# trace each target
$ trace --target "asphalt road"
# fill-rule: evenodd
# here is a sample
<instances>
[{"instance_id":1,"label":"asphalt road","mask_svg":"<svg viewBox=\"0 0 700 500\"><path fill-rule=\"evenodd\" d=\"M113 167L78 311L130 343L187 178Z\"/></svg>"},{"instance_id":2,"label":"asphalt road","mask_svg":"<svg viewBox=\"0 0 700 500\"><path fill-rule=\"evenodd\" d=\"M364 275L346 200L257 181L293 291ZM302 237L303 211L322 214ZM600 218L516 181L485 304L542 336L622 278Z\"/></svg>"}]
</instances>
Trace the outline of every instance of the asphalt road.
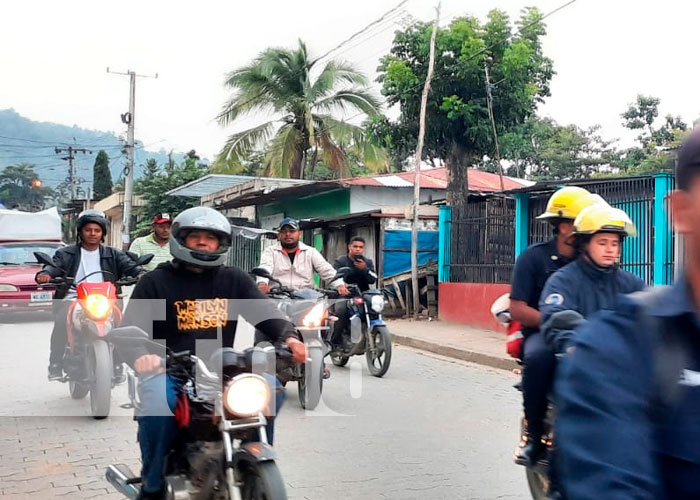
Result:
<instances>
[{"instance_id":1,"label":"asphalt road","mask_svg":"<svg viewBox=\"0 0 700 500\"><path fill-rule=\"evenodd\" d=\"M288 399L277 421L276 442L280 465L290 499L502 499L529 498L523 470L512 463L511 454L518 438L519 394L511 387L517 377L507 372L449 360L395 345L393 365L383 380L369 376L363 357L357 357L345 368L332 367L332 377L325 382L323 404L313 413L300 409L295 383L287 384ZM45 381L51 323L38 317L4 319L0 326L0 381L0 499L94 498L107 499L121 498L104 479L103 470L108 463L123 462L138 470L139 458L135 424L130 412L117 406L128 401L124 385L113 390L113 415L101 422L90 419L88 400L72 401L64 384ZM250 336L246 333L236 340L243 345Z\"/></svg>"}]
</instances>

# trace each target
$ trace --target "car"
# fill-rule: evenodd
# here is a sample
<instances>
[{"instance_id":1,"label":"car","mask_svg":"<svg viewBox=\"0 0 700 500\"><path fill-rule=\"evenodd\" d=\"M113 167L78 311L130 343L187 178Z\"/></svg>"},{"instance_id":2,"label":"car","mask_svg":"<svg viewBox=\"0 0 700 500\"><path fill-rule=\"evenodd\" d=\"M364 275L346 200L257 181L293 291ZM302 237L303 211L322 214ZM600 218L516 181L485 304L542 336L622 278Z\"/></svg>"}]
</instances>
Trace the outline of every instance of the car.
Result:
<instances>
[{"instance_id":1,"label":"car","mask_svg":"<svg viewBox=\"0 0 700 500\"><path fill-rule=\"evenodd\" d=\"M54 285L38 285L35 281L35 275L42 268L32 252L39 251L52 256L57 249L63 247L62 243L54 241L18 241L14 242L0 242L0 313L35 311L50 311L55 290Z\"/></svg>"}]
</instances>

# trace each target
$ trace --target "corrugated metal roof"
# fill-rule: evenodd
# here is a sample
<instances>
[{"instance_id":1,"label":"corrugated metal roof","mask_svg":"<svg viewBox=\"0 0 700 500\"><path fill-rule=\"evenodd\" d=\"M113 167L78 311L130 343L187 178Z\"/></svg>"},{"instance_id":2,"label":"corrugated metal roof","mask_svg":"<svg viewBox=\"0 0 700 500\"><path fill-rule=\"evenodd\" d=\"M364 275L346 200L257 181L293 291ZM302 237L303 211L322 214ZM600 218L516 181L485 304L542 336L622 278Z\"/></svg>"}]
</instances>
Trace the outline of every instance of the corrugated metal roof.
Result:
<instances>
[{"instance_id":1,"label":"corrugated metal roof","mask_svg":"<svg viewBox=\"0 0 700 500\"><path fill-rule=\"evenodd\" d=\"M223 174L207 174L207 175L171 190L165 194L172 196L191 197L200 197L215 193L256 179L271 179L273 178ZM309 181L295 180L289 179L289 184L294 184L303 183ZM275 182L281 180L274 178Z\"/></svg>"}]
</instances>

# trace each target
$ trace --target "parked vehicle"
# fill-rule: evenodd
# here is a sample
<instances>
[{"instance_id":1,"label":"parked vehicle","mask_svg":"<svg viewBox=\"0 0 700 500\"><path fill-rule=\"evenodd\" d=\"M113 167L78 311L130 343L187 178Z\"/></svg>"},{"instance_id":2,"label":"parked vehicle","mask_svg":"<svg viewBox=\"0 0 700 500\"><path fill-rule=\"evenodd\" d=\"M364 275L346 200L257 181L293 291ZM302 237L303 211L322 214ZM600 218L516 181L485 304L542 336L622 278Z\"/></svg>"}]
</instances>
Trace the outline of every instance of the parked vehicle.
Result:
<instances>
[{"instance_id":1,"label":"parked vehicle","mask_svg":"<svg viewBox=\"0 0 700 500\"><path fill-rule=\"evenodd\" d=\"M305 343L307 351L307 363L290 363L278 365L278 377L284 383L291 380L298 382L298 395L301 406L305 409L312 410L316 408L320 401L323 387L324 371L324 358L329 351L331 329L328 323L328 305L325 297L337 293L331 290L311 289L295 290L281 285L266 269L256 268L251 271L253 275L265 278L277 285L270 289L269 296L277 301L278 309L295 324L295 329L299 339Z\"/></svg>"},{"instance_id":2,"label":"parked vehicle","mask_svg":"<svg viewBox=\"0 0 700 500\"><path fill-rule=\"evenodd\" d=\"M180 431L165 466L166 498L182 500L283 500L287 498L284 482L276 463L276 454L267 441L265 412L272 397L272 390L264 377L252 373L254 348L239 352L226 348L216 351L208 363L186 351L177 353L168 350L164 361L168 374L184 382L185 391L179 396L178 406L187 410L178 413L178 427ZM141 480L124 464L113 464L106 469L106 479L125 497L133 499L139 494ZM164 348L150 340L144 331L134 327L113 329L107 336L107 340L117 345L121 342L140 342ZM265 350L267 367L275 363L275 357L291 359L291 352L285 348ZM129 371L129 394L134 407L139 408L135 376Z\"/></svg>"},{"instance_id":3,"label":"parked vehicle","mask_svg":"<svg viewBox=\"0 0 700 500\"><path fill-rule=\"evenodd\" d=\"M387 372L391 362L392 352L391 335L382 317L382 313L386 304L385 295L390 293L385 289L370 289L362 293L356 285L347 285L350 292L349 298L339 298L346 301L346 306L349 316L349 325L352 348L347 350L341 345L332 344L330 354L333 364L340 367L345 366L351 356L364 354L371 374L376 377L383 377ZM337 271L340 278L349 268L342 268ZM348 332L343 332L346 336Z\"/></svg>"},{"instance_id":4,"label":"parked vehicle","mask_svg":"<svg viewBox=\"0 0 700 500\"><path fill-rule=\"evenodd\" d=\"M76 291L76 297L68 296L64 300L71 302L66 318L68 343L65 356L63 369L66 374L61 381L68 382L70 395L74 399L83 399L90 393L91 415L97 419L103 419L109 415L111 402L111 390L114 384L113 373L113 348L104 336L122 320L122 312L118 303L117 286L126 286L136 284L137 278L128 277L113 283L108 281L93 283L85 281L88 277L98 273L92 273L75 283L75 277L67 276L52 278L50 282L56 285L68 285ZM40 264L54 266L53 260L46 253L34 252L37 260ZM134 261L134 267L148 263L152 258L153 254L147 254ZM99 271L104 274L109 272Z\"/></svg>"}]
</instances>

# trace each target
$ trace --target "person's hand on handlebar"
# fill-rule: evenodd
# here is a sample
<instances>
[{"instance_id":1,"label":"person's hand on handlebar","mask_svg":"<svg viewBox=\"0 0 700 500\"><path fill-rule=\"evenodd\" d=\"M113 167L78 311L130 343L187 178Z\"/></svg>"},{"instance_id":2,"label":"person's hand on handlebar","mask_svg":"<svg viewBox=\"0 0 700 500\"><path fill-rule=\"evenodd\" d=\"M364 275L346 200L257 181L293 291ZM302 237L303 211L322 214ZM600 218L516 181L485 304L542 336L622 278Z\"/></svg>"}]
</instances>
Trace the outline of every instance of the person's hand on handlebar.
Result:
<instances>
[{"instance_id":1,"label":"person's hand on handlebar","mask_svg":"<svg viewBox=\"0 0 700 500\"><path fill-rule=\"evenodd\" d=\"M292 352L292 361L296 363L305 363L307 357L306 348L304 343L293 337L286 338L286 344Z\"/></svg>"},{"instance_id":2,"label":"person's hand on handlebar","mask_svg":"<svg viewBox=\"0 0 700 500\"><path fill-rule=\"evenodd\" d=\"M41 285L48 283L51 279L51 275L47 273L40 273L36 275L35 281Z\"/></svg>"},{"instance_id":3,"label":"person's hand on handlebar","mask_svg":"<svg viewBox=\"0 0 700 500\"><path fill-rule=\"evenodd\" d=\"M263 282L259 282L257 285L259 289L262 293L267 294L270 292L270 288L268 283Z\"/></svg>"},{"instance_id":4,"label":"person's hand on handlebar","mask_svg":"<svg viewBox=\"0 0 700 500\"><path fill-rule=\"evenodd\" d=\"M154 373L161 373L165 371L163 364L163 360L160 356L152 354L142 355L135 361L134 366L135 371L139 374Z\"/></svg>"},{"instance_id":5,"label":"person's hand on handlebar","mask_svg":"<svg viewBox=\"0 0 700 500\"><path fill-rule=\"evenodd\" d=\"M347 285L343 283L336 288L337 293L342 296L346 296L350 293L349 292Z\"/></svg>"}]
</instances>

